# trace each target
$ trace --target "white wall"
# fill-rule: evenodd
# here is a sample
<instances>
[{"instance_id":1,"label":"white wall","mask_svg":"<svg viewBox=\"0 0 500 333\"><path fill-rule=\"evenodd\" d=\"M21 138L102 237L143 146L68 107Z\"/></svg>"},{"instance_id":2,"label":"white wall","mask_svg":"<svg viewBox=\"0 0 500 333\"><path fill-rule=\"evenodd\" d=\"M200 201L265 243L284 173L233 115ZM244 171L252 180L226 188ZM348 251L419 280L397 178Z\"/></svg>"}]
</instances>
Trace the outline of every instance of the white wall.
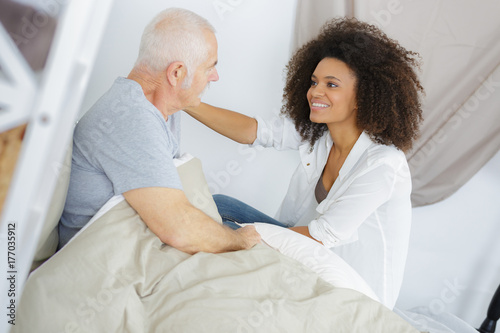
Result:
<instances>
[{"instance_id":1,"label":"white wall","mask_svg":"<svg viewBox=\"0 0 500 333\"><path fill-rule=\"evenodd\" d=\"M283 70L289 58L296 0L215 0L183 0L153 1L116 0L84 101L82 112L88 109L110 86L116 76L126 76L134 63L142 30L149 20L162 9L173 6L187 8L207 18L218 30L220 81L212 84L204 99L208 103L236 110L249 115L265 115L280 110L283 84ZM398 306L404 309L419 305L426 306L437 312L444 310L455 313L477 327L483 319L490 299L500 281L500 245L496 241L500 232L500 208L497 203L500 193L500 153L457 193L443 202L414 210L413 230L405 281ZM271 215L275 213L287 188L288 181L298 161L295 152L280 152L245 148L215 134L183 114L182 149L202 159L208 183L213 192L232 195ZM449 283L459 285L457 290L449 287Z\"/></svg>"}]
</instances>

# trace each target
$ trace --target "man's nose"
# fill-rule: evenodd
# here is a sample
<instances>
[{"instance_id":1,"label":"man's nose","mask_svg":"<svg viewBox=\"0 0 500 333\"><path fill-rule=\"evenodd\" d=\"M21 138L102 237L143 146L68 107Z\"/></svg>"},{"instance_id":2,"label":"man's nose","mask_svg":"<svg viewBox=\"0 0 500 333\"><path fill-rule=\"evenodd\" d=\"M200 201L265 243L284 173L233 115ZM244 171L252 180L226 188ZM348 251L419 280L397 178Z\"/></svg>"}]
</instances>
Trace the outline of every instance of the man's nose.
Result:
<instances>
[{"instance_id":1,"label":"man's nose","mask_svg":"<svg viewBox=\"0 0 500 333\"><path fill-rule=\"evenodd\" d=\"M209 80L210 82L214 82L219 80L219 76L218 72L216 68L214 68L214 70L212 74L210 75Z\"/></svg>"}]
</instances>

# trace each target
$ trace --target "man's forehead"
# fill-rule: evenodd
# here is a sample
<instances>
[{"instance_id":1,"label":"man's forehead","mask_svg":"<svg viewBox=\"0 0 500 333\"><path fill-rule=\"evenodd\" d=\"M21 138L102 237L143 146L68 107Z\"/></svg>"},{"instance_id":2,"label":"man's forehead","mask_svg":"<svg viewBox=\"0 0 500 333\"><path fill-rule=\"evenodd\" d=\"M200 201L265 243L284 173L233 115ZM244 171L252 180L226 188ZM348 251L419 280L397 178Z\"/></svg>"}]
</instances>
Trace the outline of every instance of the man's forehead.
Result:
<instances>
[{"instance_id":1,"label":"man's forehead","mask_svg":"<svg viewBox=\"0 0 500 333\"><path fill-rule=\"evenodd\" d=\"M208 42L213 43L216 45L217 45L217 39L214 32L211 31L207 29L205 29L204 32L205 38L206 38Z\"/></svg>"},{"instance_id":2,"label":"man's forehead","mask_svg":"<svg viewBox=\"0 0 500 333\"><path fill-rule=\"evenodd\" d=\"M210 47L209 45L209 50L208 57L207 61L210 66L214 66L217 65L218 61L218 54L217 45L211 45Z\"/></svg>"}]
</instances>

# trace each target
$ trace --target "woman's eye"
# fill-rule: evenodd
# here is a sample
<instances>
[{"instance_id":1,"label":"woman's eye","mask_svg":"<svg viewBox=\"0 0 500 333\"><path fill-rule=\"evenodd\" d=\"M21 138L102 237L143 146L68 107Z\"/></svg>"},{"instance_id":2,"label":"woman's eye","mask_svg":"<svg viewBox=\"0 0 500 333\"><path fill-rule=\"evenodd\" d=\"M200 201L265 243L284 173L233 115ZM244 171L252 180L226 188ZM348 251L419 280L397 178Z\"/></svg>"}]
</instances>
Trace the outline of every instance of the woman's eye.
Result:
<instances>
[{"instance_id":1,"label":"woman's eye","mask_svg":"<svg viewBox=\"0 0 500 333\"><path fill-rule=\"evenodd\" d=\"M315 86L318 84L314 81L312 79L310 84L311 86Z\"/></svg>"},{"instance_id":2,"label":"woman's eye","mask_svg":"<svg viewBox=\"0 0 500 333\"><path fill-rule=\"evenodd\" d=\"M333 83L329 83L326 85L330 88L338 87L337 86L337 85Z\"/></svg>"}]
</instances>

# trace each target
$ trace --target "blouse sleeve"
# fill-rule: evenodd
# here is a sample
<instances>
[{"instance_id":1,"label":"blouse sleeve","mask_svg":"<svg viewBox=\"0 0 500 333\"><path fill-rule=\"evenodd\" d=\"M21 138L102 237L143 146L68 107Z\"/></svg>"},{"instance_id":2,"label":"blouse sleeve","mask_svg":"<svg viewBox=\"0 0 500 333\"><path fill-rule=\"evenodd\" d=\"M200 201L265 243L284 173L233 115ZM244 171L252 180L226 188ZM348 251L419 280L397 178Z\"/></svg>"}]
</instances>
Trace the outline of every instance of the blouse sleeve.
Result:
<instances>
[{"instance_id":1,"label":"blouse sleeve","mask_svg":"<svg viewBox=\"0 0 500 333\"><path fill-rule=\"evenodd\" d=\"M273 147L279 150L297 149L303 142L300 134L296 131L294 123L288 118L276 115L274 117L267 119L257 116L254 118L258 121L257 137L251 147L259 146L268 147Z\"/></svg>"}]
</instances>

